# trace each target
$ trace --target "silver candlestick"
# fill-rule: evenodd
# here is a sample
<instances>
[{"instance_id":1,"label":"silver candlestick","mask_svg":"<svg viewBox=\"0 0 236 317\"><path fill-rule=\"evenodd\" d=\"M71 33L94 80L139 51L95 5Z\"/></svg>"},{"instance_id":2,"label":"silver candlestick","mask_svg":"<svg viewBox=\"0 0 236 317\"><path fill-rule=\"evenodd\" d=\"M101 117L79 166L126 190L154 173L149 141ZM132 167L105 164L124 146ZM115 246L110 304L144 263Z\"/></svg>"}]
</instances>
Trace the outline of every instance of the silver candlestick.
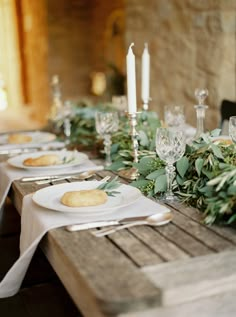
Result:
<instances>
[{"instance_id":1,"label":"silver candlestick","mask_svg":"<svg viewBox=\"0 0 236 317\"><path fill-rule=\"evenodd\" d=\"M143 111L141 116L143 124L146 125L148 124L147 119L147 112L149 108L149 102L151 99L152 98L147 98L149 99L143 100L143 108L142 106Z\"/></svg>"},{"instance_id":2,"label":"silver candlestick","mask_svg":"<svg viewBox=\"0 0 236 317\"><path fill-rule=\"evenodd\" d=\"M133 157L133 161L134 163L138 163L139 160L138 155L138 150L139 146L138 141L138 133L136 129L137 123L137 114L140 112L137 112L133 113L129 113L128 116L130 124L130 133L132 141ZM134 180L138 178L139 174L137 168L133 167L132 168L120 171L119 174L119 176L126 178L130 180Z\"/></svg>"},{"instance_id":3,"label":"silver candlestick","mask_svg":"<svg viewBox=\"0 0 236 317\"><path fill-rule=\"evenodd\" d=\"M137 163L138 161L138 146L139 148L138 141L138 134L136 129L137 123L137 113L130 113L128 114L129 118L130 124L131 131L130 129L130 134L132 139L133 153L134 162Z\"/></svg>"},{"instance_id":4,"label":"silver candlestick","mask_svg":"<svg viewBox=\"0 0 236 317\"><path fill-rule=\"evenodd\" d=\"M149 107L149 101L152 99L146 99L148 100L143 100L143 111L148 111Z\"/></svg>"}]
</instances>

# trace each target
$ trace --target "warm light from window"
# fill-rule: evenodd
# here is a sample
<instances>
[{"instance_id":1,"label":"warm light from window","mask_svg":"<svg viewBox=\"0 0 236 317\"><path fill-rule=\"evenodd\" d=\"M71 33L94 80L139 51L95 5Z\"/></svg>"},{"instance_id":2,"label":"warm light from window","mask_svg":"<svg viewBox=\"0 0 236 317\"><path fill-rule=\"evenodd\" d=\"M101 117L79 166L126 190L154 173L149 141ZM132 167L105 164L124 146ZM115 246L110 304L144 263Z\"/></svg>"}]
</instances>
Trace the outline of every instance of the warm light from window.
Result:
<instances>
[{"instance_id":1,"label":"warm light from window","mask_svg":"<svg viewBox=\"0 0 236 317\"><path fill-rule=\"evenodd\" d=\"M106 86L106 77L104 73L102 72L96 72L92 74L92 88L91 86L92 93L98 96L100 96L105 92Z\"/></svg>"},{"instance_id":2,"label":"warm light from window","mask_svg":"<svg viewBox=\"0 0 236 317\"><path fill-rule=\"evenodd\" d=\"M7 99L7 95L4 82L2 78L0 76L0 110L5 110L7 108L8 104Z\"/></svg>"}]
</instances>

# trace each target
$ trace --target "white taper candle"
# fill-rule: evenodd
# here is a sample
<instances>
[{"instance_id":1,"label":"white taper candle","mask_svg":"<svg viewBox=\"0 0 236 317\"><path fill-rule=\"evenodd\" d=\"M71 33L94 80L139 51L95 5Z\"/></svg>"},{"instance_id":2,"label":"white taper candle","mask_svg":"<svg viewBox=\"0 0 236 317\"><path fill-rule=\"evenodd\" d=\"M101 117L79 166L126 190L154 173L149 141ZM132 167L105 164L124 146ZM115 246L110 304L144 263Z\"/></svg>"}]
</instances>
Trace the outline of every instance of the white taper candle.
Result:
<instances>
[{"instance_id":1,"label":"white taper candle","mask_svg":"<svg viewBox=\"0 0 236 317\"><path fill-rule=\"evenodd\" d=\"M143 50L142 59L142 80L141 93L142 101L148 103L150 96L150 56L148 50L148 45L149 44L145 43L144 52Z\"/></svg>"},{"instance_id":2,"label":"white taper candle","mask_svg":"<svg viewBox=\"0 0 236 317\"><path fill-rule=\"evenodd\" d=\"M137 109L136 92L136 81L135 62L135 55L133 54L132 47L135 44L133 43L129 46L128 53L126 57L127 71L127 85L128 105L128 112L131 113L136 113Z\"/></svg>"}]
</instances>

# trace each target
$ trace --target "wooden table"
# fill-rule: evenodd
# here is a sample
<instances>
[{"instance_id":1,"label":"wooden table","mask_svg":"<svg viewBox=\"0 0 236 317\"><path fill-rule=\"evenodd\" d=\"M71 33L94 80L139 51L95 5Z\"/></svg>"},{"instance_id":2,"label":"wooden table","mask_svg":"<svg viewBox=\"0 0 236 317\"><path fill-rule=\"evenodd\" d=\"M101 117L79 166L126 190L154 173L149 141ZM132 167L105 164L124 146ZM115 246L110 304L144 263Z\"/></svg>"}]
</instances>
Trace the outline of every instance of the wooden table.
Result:
<instances>
[{"instance_id":1,"label":"wooden table","mask_svg":"<svg viewBox=\"0 0 236 317\"><path fill-rule=\"evenodd\" d=\"M91 230L87 230L71 233L62 228L51 230L42 241L40 245L52 266L81 312L87 317L114 316L146 317L199 316L213 317L218 316L236 316L236 310L236 233L234 229L214 226L208 227L202 224L201 214L196 210L178 203L170 206L174 216L172 223L162 227L139 226L123 230L107 237L97 238L91 234ZM46 185L41 186L30 183L25 184L15 181L11 190L10 195L16 207L20 213L23 196L30 193ZM103 171L96 174L98 179L110 172Z\"/></svg>"}]
</instances>

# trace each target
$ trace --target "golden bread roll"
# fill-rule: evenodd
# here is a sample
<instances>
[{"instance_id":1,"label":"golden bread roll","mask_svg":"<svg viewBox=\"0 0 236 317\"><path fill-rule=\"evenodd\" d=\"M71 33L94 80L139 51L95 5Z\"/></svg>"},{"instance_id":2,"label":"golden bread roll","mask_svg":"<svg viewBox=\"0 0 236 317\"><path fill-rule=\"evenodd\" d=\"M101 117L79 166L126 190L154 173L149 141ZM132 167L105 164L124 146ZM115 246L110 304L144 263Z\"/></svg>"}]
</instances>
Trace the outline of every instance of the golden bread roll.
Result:
<instances>
[{"instance_id":1,"label":"golden bread roll","mask_svg":"<svg viewBox=\"0 0 236 317\"><path fill-rule=\"evenodd\" d=\"M220 138L215 139L214 142L219 143L221 143L227 145L233 144L233 141L230 139L225 139L218 137Z\"/></svg>"},{"instance_id":2,"label":"golden bread roll","mask_svg":"<svg viewBox=\"0 0 236 317\"><path fill-rule=\"evenodd\" d=\"M55 165L59 163L59 157L57 155L51 154L47 154L49 155L42 155L38 157L34 158L28 158L23 161L23 164L27 166L46 166Z\"/></svg>"},{"instance_id":3,"label":"golden bread roll","mask_svg":"<svg viewBox=\"0 0 236 317\"><path fill-rule=\"evenodd\" d=\"M28 143L32 141L32 137L28 135L20 134L12 134L8 136L8 142L12 144L19 144Z\"/></svg>"},{"instance_id":4,"label":"golden bread roll","mask_svg":"<svg viewBox=\"0 0 236 317\"><path fill-rule=\"evenodd\" d=\"M94 206L104 204L107 200L108 197L105 191L97 189L91 189L93 190L88 190L72 191L64 193L64 194L61 199L61 203L69 207L81 207Z\"/></svg>"}]
</instances>

